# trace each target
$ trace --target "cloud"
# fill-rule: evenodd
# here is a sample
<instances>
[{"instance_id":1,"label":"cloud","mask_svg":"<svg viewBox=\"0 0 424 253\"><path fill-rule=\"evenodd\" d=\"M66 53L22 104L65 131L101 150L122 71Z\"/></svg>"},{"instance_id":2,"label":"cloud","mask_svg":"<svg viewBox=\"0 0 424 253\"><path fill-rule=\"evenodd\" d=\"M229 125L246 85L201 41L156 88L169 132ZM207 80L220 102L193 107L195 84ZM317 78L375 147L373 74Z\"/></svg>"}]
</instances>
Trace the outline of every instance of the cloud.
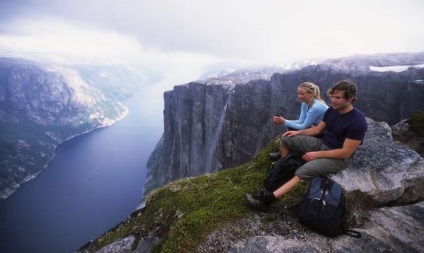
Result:
<instances>
[{"instance_id":1,"label":"cloud","mask_svg":"<svg viewBox=\"0 0 424 253\"><path fill-rule=\"evenodd\" d=\"M128 61L132 61L141 54L141 48L138 42L130 38L124 37L113 31L98 31L72 26L60 20L39 19L36 23L29 20L21 20L15 23L16 28L15 34L7 35L0 35L0 48L11 54L24 55L32 55L36 58L67 61L116 63Z\"/></svg>"},{"instance_id":2,"label":"cloud","mask_svg":"<svg viewBox=\"0 0 424 253\"><path fill-rule=\"evenodd\" d=\"M237 0L231 1L221 0L207 1L185 0L128 0L124 1L104 0L77 0L45 1L39 0L0 1L0 36L2 42L0 47L9 51L30 51L28 44L34 45L32 50L38 50L45 55L51 50L53 56L62 52L76 56L84 55L110 59L149 62L178 62L175 58L183 56L182 61L193 63L197 60L185 61L184 57L192 56L198 59L200 65L213 61L231 61L249 64L278 64L301 59L336 57L360 53L374 53L408 51L424 51L424 33L421 32L424 16L420 13L424 6L423 1L374 0L341 1L331 0L314 1L310 0L289 1L279 0ZM11 41L14 47L6 46ZM48 44L50 48L41 48Z\"/></svg>"}]
</instances>

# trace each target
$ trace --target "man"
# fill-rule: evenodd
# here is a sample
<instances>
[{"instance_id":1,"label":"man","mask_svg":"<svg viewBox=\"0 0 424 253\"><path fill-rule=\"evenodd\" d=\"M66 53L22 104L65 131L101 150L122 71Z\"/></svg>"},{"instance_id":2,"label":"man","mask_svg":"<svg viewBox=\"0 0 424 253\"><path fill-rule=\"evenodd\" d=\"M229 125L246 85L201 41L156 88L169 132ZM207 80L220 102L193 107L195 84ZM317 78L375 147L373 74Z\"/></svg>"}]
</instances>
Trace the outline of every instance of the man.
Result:
<instances>
[{"instance_id":1,"label":"man","mask_svg":"<svg viewBox=\"0 0 424 253\"><path fill-rule=\"evenodd\" d=\"M331 99L331 106L326 110L323 120L315 127L310 128L297 131L289 131L284 133L280 139L280 149L282 157L286 156L290 152L295 152L305 154L301 157L307 162L304 165L298 168L293 178L273 192L263 192L252 194L246 194L246 198L252 207L261 209L265 208L291 190L296 184L302 180L309 180L319 176L338 172L344 169L352 156L363 140L367 129L367 124L364 114L353 106L356 96L357 88L355 84L348 80L343 80L335 84L332 88L328 90L327 94ZM323 139L312 137L324 133Z\"/></svg>"}]
</instances>

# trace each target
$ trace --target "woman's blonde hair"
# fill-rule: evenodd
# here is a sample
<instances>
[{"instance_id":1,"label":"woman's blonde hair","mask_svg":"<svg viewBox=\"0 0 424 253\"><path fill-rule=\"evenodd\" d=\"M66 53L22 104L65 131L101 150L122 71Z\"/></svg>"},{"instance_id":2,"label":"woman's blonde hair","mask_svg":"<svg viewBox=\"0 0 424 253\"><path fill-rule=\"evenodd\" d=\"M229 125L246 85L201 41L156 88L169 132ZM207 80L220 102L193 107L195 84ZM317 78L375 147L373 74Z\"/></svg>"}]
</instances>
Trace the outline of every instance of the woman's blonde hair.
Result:
<instances>
[{"instance_id":1,"label":"woman's blonde hair","mask_svg":"<svg viewBox=\"0 0 424 253\"><path fill-rule=\"evenodd\" d=\"M305 82L301 84L300 83L299 88L303 88L309 93L313 94L314 98L321 101L325 103L325 102L321 97L320 92L320 88L318 86L311 82Z\"/></svg>"}]
</instances>

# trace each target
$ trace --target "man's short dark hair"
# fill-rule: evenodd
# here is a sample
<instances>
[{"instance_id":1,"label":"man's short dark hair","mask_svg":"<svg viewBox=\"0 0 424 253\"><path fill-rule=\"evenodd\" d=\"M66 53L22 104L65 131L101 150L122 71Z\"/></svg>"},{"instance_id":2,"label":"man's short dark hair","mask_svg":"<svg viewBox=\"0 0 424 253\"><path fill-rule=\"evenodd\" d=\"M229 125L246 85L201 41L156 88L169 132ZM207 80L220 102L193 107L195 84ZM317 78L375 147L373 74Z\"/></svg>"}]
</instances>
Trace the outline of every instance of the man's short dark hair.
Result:
<instances>
[{"instance_id":1,"label":"man's short dark hair","mask_svg":"<svg viewBox=\"0 0 424 253\"><path fill-rule=\"evenodd\" d=\"M356 95L357 89L356 84L349 80L344 80L337 82L334 86L327 91L327 95L330 96L337 90L342 92L344 98L346 99L353 98L352 102L354 102L356 99Z\"/></svg>"}]
</instances>

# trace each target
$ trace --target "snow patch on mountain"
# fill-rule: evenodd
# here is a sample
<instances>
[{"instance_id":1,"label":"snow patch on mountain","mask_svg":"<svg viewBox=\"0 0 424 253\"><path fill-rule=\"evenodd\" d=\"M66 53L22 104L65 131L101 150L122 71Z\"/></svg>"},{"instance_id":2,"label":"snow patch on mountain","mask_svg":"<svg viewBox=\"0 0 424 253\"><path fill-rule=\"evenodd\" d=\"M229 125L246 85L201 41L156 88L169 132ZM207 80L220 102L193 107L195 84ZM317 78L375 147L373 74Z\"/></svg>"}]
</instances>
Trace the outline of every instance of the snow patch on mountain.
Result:
<instances>
[{"instance_id":1,"label":"snow patch on mountain","mask_svg":"<svg viewBox=\"0 0 424 253\"><path fill-rule=\"evenodd\" d=\"M388 71L396 72L400 72L405 71L409 68L411 67L418 68L424 68L424 64L420 64L418 65L412 65L394 66L389 66L383 67L369 66L369 67L371 71L382 72L390 72Z\"/></svg>"}]
</instances>

